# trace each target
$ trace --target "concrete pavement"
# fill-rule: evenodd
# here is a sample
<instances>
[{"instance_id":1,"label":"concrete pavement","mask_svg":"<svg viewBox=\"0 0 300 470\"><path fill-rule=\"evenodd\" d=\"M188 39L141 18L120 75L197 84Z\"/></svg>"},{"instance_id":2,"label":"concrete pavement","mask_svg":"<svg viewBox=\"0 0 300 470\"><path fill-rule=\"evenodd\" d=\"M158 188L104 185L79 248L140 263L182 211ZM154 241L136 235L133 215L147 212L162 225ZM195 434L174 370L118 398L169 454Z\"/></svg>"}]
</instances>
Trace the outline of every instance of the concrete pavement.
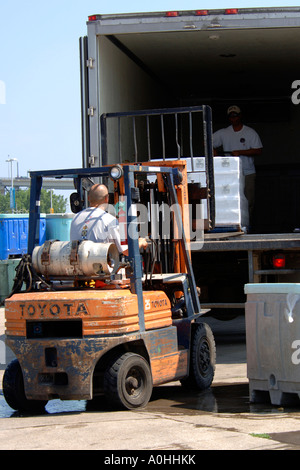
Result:
<instances>
[{"instance_id":1,"label":"concrete pavement","mask_svg":"<svg viewBox=\"0 0 300 470\"><path fill-rule=\"evenodd\" d=\"M147 407L142 410L117 412L104 410L88 410L84 402L64 402L65 406L50 404L46 406L47 413L38 416L30 415L20 416L10 410L2 395L0 402L0 450L36 449L63 450L102 450L101 459L112 459L113 451L119 451L121 456L123 451L140 450L154 452L166 452L179 451L184 455L194 453L198 450L300 450L300 408L290 409L268 405L253 405L249 403L245 343L240 333L244 323L240 319L232 322L219 322L212 320L212 327L217 337L217 362L215 378L211 390L196 394L186 393L178 382L162 386L154 390L153 396ZM4 309L0 308L0 334L4 333ZM220 333L224 327L229 331L224 341L218 340Z\"/></svg>"}]
</instances>

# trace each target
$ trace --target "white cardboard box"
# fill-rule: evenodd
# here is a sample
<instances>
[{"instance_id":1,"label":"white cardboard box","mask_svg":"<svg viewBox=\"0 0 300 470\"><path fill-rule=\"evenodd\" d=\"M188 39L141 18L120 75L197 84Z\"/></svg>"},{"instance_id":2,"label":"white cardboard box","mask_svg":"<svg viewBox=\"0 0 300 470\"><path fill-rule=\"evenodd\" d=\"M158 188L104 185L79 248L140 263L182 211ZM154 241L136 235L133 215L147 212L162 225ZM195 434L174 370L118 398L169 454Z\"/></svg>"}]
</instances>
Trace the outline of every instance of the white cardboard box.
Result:
<instances>
[{"instance_id":1,"label":"white cardboard box","mask_svg":"<svg viewBox=\"0 0 300 470\"><path fill-rule=\"evenodd\" d=\"M245 180L241 168L241 161L239 157L223 156L218 156L214 158L215 205L216 211L216 228L229 227L236 227L240 228L249 226L249 217L248 202L245 196L244 191ZM193 160L194 171L192 171L192 162L190 157L184 159L187 161L188 183L200 183L201 187L206 187L205 157L194 157ZM205 202L203 200L204 212L204 218L207 218L207 210ZM157 178L153 175L150 180L152 183Z\"/></svg>"}]
</instances>

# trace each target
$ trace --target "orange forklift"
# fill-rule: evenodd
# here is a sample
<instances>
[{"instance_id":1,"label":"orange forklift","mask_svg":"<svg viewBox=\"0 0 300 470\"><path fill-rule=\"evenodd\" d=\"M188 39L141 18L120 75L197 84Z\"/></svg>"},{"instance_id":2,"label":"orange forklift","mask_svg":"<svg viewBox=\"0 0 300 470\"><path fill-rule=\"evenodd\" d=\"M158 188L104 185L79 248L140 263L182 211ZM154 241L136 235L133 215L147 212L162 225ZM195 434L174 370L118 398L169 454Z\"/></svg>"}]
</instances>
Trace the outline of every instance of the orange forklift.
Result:
<instances>
[{"instance_id":1,"label":"orange forklift","mask_svg":"<svg viewBox=\"0 0 300 470\"><path fill-rule=\"evenodd\" d=\"M195 387L199 390L208 389L213 382L216 354L214 338L211 330L201 317L207 310L201 310L198 291L192 270L189 244L190 224L186 160L179 160L129 164L107 165L103 167L31 172L31 187L28 244L28 254L23 257L17 267L13 291L5 303L6 342L17 357L6 368L3 379L3 394L9 406L18 411L40 410L50 399L107 401L110 405L118 408L133 409L146 406L151 397L153 387L173 381L180 381L185 387ZM72 212L78 212L85 206L86 192L94 181L103 181L110 187L111 205L119 210L120 230L125 228L128 256L120 255L114 243L94 243L88 240L76 241L48 240L39 247L40 194L44 178L73 178L76 191L70 196ZM148 248L140 252L138 240L142 228L149 241ZM169 207L169 232L166 237L166 211ZM121 220L121 207L126 216L125 225ZM157 222L157 234L153 234L153 221Z\"/></svg>"},{"instance_id":2,"label":"orange forklift","mask_svg":"<svg viewBox=\"0 0 300 470\"><path fill-rule=\"evenodd\" d=\"M31 204L29 225L28 252L17 267L13 294L5 301L6 341L17 358L7 366L3 380L3 393L8 404L15 410L27 410L44 407L49 400L57 398L64 400L91 400L103 395L112 404L130 409L145 406L151 397L153 386L177 380L188 386L197 386L200 390L210 387L214 376L215 358L215 344L210 327L199 320L202 313L190 260L188 241L185 234L189 232L189 220L183 205L188 204L186 162L177 160L172 162L150 163L85 169L31 172ZM114 244L96 244L87 240L79 242L46 241L42 246L38 246L39 202L42 180L46 177L71 177L76 181L77 192L72 195L73 205L78 211L82 208L85 179L97 177L113 178L115 205L120 195L127 198L128 257L120 257ZM151 192L162 196L173 209L172 232L169 240L157 239L149 242L149 248L141 254L138 247L137 220L134 209L137 204L149 202ZM157 177L156 183L146 183L149 174ZM180 237L175 238L175 224L180 225ZM146 177L142 186L137 175Z\"/></svg>"}]
</instances>

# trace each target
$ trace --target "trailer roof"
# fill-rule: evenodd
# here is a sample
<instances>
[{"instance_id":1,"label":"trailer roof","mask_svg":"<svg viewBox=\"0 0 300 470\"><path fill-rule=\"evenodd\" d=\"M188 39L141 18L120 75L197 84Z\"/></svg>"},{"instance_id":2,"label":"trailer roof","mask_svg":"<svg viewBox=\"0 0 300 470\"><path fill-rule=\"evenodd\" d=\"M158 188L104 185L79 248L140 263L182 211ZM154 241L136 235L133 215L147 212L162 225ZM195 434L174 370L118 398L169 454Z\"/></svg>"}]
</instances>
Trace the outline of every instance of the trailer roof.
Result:
<instances>
[{"instance_id":1,"label":"trailer roof","mask_svg":"<svg viewBox=\"0 0 300 470\"><path fill-rule=\"evenodd\" d=\"M95 15L88 24L93 34L106 36L124 52L128 54L161 82L166 84L166 90L175 95L189 99L195 104L193 96L202 97L213 96L215 101L222 101L223 97L232 95L239 99L239 87L241 100L251 101L272 100L275 107L270 113L273 118L276 114L276 102L290 101L292 82L300 77L299 53L300 35L300 7L235 9L227 14L225 10L204 10L175 12L177 16L167 16L167 12L161 12L109 15ZM171 91L169 84L171 74L174 86Z\"/></svg>"},{"instance_id":2,"label":"trailer roof","mask_svg":"<svg viewBox=\"0 0 300 470\"><path fill-rule=\"evenodd\" d=\"M296 7L269 7L247 8L207 9L187 10L148 12L123 13L115 14L94 14L89 16L89 21L93 21L103 19L103 20L119 18L129 19L136 18L147 18L176 17L199 16L231 15L249 15L253 14L262 16L263 15L269 15L275 13L275 15L300 12L300 7Z\"/></svg>"}]
</instances>

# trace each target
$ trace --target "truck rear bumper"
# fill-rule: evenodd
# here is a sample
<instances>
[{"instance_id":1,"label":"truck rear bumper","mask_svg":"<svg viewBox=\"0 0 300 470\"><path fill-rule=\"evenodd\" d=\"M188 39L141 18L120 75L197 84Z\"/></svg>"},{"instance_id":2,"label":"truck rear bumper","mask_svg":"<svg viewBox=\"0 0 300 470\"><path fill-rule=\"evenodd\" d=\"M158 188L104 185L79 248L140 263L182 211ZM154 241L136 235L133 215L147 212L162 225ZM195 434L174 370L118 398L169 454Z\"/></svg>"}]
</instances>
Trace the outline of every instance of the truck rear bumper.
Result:
<instances>
[{"instance_id":1,"label":"truck rear bumper","mask_svg":"<svg viewBox=\"0 0 300 470\"><path fill-rule=\"evenodd\" d=\"M28 340L24 338L6 337L6 343L12 350L19 361L23 372L25 393L28 399L41 400L48 400L58 398L65 400L73 400L75 399L86 400L92 399L93 389L93 374L95 366L102 355L107 351L118 344L121 338L99 338L44 340Z\"/></svg>"}]
</instances>

